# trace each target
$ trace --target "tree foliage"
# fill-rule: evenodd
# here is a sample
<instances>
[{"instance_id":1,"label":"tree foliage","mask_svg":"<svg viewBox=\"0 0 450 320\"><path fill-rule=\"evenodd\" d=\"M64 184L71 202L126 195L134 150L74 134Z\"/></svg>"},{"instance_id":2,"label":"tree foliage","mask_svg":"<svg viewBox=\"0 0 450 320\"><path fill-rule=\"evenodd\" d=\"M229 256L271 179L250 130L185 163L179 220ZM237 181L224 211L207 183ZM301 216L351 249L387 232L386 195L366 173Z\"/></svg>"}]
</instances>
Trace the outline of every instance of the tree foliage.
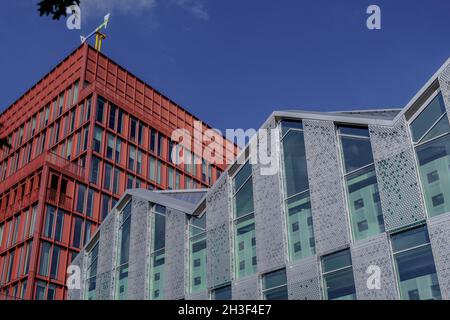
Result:
<instances>
[{"instance_id":1,"label":"tree foliage","mask_svg":"<svg viewBox=\"0 0 450 320\"><path fill-rule=\"evenodd\" d=\"M66 12L66 8L70 6L75 4L78 5L80 4L80 0L41 0L38 4L38 10L41 16L45 15L49 16L50 15L55 20L59 20L61 16L67 16Z\"/></svg>"}]
</instances>

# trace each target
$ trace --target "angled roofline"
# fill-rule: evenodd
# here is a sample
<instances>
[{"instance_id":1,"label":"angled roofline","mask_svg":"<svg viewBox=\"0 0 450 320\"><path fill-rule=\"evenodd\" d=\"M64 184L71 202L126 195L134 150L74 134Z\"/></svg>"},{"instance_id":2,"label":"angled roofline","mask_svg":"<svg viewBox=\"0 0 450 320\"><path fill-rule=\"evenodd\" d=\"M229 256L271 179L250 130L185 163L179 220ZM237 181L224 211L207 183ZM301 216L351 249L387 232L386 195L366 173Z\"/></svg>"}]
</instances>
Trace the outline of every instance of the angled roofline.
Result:
<instances>
[{"instance_id":1,"label":"angled roofline","mask_svg":"<svg viewBox=\"0 0 450 320\"><path fill-rule=\"evenodd\" d=\"M434 91L439 89L439 76L450 64L450 56L421 88L407 104L405 107L398 109L381 109L380 111L401 111L392 120L372 118L374 117L366 118L362 115L354 116L350 114L341 114L334 112L291 111L273 111L260 128L262 129L267 128L273 119L282 118L302 119L321 120L326 120L341 123L366 125L393 126L410 110L414 108L417 103L419 108ZM251 142L256 137L254 136L249 142L238 154L233 162L226 169L220 177L205 195L196 205L192 213L193 215L198 214L198 209L207 198L211 191L215 189L217 185L219 185L225 177L229 175L229 171L237 162L237 160L245 156ZM361 111L355 110L355 112L376 112L377 108L373 110L363 110Z\"/></svg>"},{"instance_id":2,"label":"angled roofline","mask_svg":"<svg viewBox=\"0 0 450 320\"><path fill-rule=\"evenodd\" d=\"M286 110L274 111L267 120L269 120L273 117L299 118L303 119L320 120L358 124L392 126L400 119L408 113L409 111L421 106L425 101L427 97L435 91L439 89L439 76L450 64L450 56L410 100L403 108L363 110L337 111L327 112ZM364 112L378 112L394 111L400 111L392 120L370 117L364 117ZM358 115L352 115L352 113L358 113ZM266 120L265 125L269 122Z\"/></svg>"}]
</instances>

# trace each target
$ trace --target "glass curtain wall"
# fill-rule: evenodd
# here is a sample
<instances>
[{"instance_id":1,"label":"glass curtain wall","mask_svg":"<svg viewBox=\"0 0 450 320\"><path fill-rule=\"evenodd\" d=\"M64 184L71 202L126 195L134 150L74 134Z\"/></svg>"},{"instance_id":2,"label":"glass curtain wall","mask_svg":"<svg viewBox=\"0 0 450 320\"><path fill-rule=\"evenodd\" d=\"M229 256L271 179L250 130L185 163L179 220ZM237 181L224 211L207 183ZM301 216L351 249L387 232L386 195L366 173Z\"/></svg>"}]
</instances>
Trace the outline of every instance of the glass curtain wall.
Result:
<instances>
[{"instance_id":1,"label":"glass curtain wall","mask_svg":"<svg viewBox=\"0 0 450 320\"><path fill-rule=\"evenodd\" d=\"M344 174L347 194L347 198L353 237L355 241L364 239L380 233L385 232L384 223L374 162L369 133L368 128L359 127L339 126L338 131L341 144L342 154L344 165Z\"/></svg>"},{"instance_id":2,"label":"glass curtain wall","mask_svg":"<svg viewBox=\"0 0 450 320\"><path fill-rule=\"evenodd\" d=\"M396 234L391 236L391 241L394 257L398 283L400 291L401 299L406 300L441 300L441 294L435 266L428 231L425 225L417 228Z\"/></svg>"},{"instance_id":3,"label":"glass curtain wall","mask_svg":"<svg viewBox=\"0 0 450 320\"><path fill-rule=\"evenodd\" d=\"M150 267L150 292L149 296L151 300L160 300L164 299L164 278L165 256L165 245L166 223L166 208L159 205L154 205L151 219L151 237L152 241L151 244Z\"/></svg>"},{"instance_id":4,"label":"glass curtain wall","mask_svg":"<svg viewBox=\"0 0 450 320\"><path fill-rule=\"evenodd\" d=\"M248 161L237 173L232 180L233 185L234 221L234 227L235 233L234 237L235 269L236 279L253 274L257 271L256 242L255 226L252 177L252 168Z\"/></svg>"},{"instance_id":5,"label":"glass curtain wall","mask_svg":"<svg viewBox=\"0 0 450 320\"><path fill-rule=\"evenodd\" d=\"M328 300L356 300L356 292L350 250L348 249L322 257L322 274L323 282L324 298Z\"/></svg>"},{"instance_id":6,"label":"glass curtain wall","mask_svg":"<svg viewBox=\"0 0 450 320\"><path fill-rule=\"evenodd\" d=\"M118 244L119 244L117 257L118 257L116 272L117 272L116 279L116 292L115 296L117 300L126 300L128 292L128 276L129 258L130 238L131 220L131 216L132 200L129 200L122 211L119 216L119 233Z\"/></svg>"},{"instance_id":7,"label":"glass curtain wall","mask_svg":"<svg viewBox=\"0 0 450 320\"><path fill-rule=\"evenodd\" d=\"M286 273L286 269L276 271L263 275L262 279L263 289L263 296L265 300L288 300L287 278Z\"/></svg>"},{"instance_id":8,"label":"glass curtain wall","mask_svg":"<svg viewBox=\"0 0 450 320\"><path fill-rule=\"evenodd\" d=\"M428 214L431 217L450 212L450 126L442 95L440 92L413 121L410 126L413 141L417 157L421 182Z\"/></svg>"},{"instance_id":9,"label":"glass curtain wall","mask_svg":"<svg viewBox=\"0 0 450 320\"><path fill-rule=\"evenodd\" d=\"M281 120L282 136L281 140L283 156L283 175L285 187L285 198L287 217L287 228L289 255L291 261L295 261L315 254L315 245L309 188L303 125L301 121Z\"/></svg>"},{"instance_id":10,"label":"glass curtain wall","mask_svg":"<svg viewBox=\"0 0 450 320\"><path fill-rule=\"evenodd\" d=\"M89 253L88 258L88 265L86 275L87 273L87 284L85 292L85 300L95 300L96 298L97 270L98 254L99 246L98 241L93 248Z\"/></svg>"},{"instance_id":11,"label":"glass curtain wall","mask_svg":"<svg viewBox=\"0 0 450 320\"><path fill-rule=\"evenodd\" d=\"M190 253L189 260L189 274L190 292L192 293L206 290L206 271L207 255L206 248L207 250L206 233L206 213L203 213L200 218L196 217L191 218L189 228L190 239L189 242Z\"/></svg>"}]
</instances>

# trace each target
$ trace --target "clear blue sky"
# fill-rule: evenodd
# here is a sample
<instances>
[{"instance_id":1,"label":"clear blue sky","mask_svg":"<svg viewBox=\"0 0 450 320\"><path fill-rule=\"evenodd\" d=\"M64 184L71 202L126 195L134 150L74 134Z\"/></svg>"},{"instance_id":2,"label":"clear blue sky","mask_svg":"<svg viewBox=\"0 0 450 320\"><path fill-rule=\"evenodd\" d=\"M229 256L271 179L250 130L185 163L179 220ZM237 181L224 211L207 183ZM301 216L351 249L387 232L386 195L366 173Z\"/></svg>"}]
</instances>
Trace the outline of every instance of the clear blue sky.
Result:
<instances>
[{"instance_id":1,"label":"clear blue sky","mask_svg":"<svg viewBox=\"0 0 450 320\"><path fill-rule=\"evenodd\" d=\"M90 32L102 19L107 10L112 10L111 24L107 31L108 38L104 44L104 53L202 119L218 129L259 127L273 110L295 108L318 111L400 107L404 106L428 79L450 55L450 0L371 0L316 0L312 1L288 0L83 0L91 2L82 9L82 31L69 31L65 26L65 18L58 22L39 16L36 10L37 0L2 1L0 13L0 110L6 108L52 68L58 62L79 45L79 36ZM366 8L371 4L380 5L382 12L382 31L369 31L366 27Z\"/></svg>"}]
</instances>

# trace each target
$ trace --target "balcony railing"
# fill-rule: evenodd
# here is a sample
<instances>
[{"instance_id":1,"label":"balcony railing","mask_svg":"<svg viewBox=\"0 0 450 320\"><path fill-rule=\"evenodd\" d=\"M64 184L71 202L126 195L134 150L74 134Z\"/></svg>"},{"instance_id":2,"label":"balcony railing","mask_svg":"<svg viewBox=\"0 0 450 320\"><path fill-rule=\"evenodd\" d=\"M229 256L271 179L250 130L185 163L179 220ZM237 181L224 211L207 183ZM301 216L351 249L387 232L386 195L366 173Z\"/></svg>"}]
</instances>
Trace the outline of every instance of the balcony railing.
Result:
<instances>
[{"instance_id":1,"label":"balcony railing","mask_svg":"<svg viewBox=\"0 0 450 320\"><path fill-rule=\"evenodd\" d=\"M71 210L72 202L72 198L63 193L50 189L47 189L47 195L46 200L51 203L67 210Z\"/></svg>"},{"instance_id":2,"label":"balcony railing","mask_svg":"<svg viewBox=\"0 0 450 320\"><path fill-rule=\"evenodd\" d=\"M0 221L2 221L10 217L16 212L17 212L30 205L34 202L38 200L39 196L39 189L37 188L25 195L21 198L15 200L13 204L7 206L3 209L0 209Z\"/></svg>"},{"instance_id":3,"label":"balcony railing","mask_svg":"<svg viewBox=\"0 0 450 320\"><path fill-rule=\"evenodd\" d=\"M77 164L73 163L66 159L52 152L48 152L46 156L46 160L47 162L56 166L63 170L67 171L77 176L78 177L85 177L85 169Z\"/></svg>"}]
</instances>

